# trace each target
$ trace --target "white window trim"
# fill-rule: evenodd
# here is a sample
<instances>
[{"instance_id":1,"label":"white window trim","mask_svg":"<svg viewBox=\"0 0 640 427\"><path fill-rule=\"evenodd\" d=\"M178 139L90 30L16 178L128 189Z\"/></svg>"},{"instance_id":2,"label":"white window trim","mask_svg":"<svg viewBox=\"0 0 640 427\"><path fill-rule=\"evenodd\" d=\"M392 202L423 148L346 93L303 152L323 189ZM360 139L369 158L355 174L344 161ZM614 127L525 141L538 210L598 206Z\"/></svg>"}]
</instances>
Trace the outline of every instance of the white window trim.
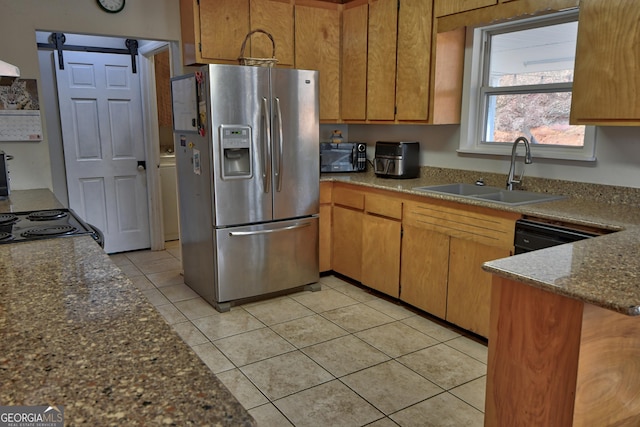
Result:
<instances>
[{"instance_id":1,"label":"white window trim","mask_svg":"<svg viewBox=\"0 0 640 427\"><path fill-rule=\"evenodd\" d=\"M511 156L512 143L482 143L484 127L482 112L482 107L483 98L481 94L482 62L484 53L482 47L482 31L514 25L512 22L468 29L466 43L462 103L462 114L460 138L458 153L497 156ZM532 156L536 158L570 160L592 162L596 161L596 153L595 148L597 127L593 126L585 126L584 146L580 147L558 146L545 146L531 145ZM532 18L517 22L520 24L540 18ZM578 14L575 9L561 14ZM560 16L558 13L553 16Z\"/></svg>"}]
</instances>

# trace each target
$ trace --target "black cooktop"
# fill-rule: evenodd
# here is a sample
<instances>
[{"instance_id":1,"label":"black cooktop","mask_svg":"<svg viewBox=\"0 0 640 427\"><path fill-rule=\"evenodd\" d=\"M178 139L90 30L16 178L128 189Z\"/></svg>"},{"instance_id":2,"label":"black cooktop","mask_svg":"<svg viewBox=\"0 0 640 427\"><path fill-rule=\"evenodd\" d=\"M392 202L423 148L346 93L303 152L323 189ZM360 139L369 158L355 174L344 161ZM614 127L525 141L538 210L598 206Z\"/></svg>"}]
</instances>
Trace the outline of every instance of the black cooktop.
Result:
<instances>
[{"instance_id":1,"label":"black cooktop","mask_svg":"<svg viewBox=\"0 0 640 427\"><path fill-rule=\"evenodd\" d=\"M46 210L23 212L0 213L0 244L63 237L82 235L86 234L91 235L97 240L99 240L98 232L79 218L74 212L68 209L54 209L52 210Z\"/></svg>"}]
</instances>

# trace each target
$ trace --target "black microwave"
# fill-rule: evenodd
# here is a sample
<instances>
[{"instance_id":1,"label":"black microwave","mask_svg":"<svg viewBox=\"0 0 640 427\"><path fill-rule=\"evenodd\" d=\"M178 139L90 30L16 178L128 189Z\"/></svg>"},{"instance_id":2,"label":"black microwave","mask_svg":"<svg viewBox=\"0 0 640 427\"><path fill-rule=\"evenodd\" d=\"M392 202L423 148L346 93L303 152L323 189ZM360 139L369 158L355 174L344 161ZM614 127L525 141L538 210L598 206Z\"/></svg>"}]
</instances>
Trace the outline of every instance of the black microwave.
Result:
<instances>
[{"instance_id":1,"label":"black microwave","mask_svg":"<svg viewBox=\"0 0 640 427\"><path fill-rule=\"evenodd\" d=\"M320 143L320 173L351 172L362 172L366 171L367 160L366 157L366 143L356 142L328 143Z\"/></svg>"}]
</instances>

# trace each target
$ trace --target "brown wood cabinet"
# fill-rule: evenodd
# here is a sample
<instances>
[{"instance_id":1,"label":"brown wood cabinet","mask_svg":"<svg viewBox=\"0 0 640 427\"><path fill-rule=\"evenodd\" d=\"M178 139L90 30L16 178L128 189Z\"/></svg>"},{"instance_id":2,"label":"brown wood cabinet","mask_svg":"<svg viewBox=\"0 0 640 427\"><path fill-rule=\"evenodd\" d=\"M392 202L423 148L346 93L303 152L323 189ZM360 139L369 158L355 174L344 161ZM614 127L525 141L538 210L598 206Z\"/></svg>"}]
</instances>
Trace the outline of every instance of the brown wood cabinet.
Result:
<instances>
[{"instance_id":1,"label":"brown wood cabinet","mask_svg":"<svg viewBox=\"0 0 640 427\"><path fill-rule=\"evenodd\" d=\"M278 66L293 66L293 7L288 0L180 0L181 26L184 65L194 65L210 63L224 63L237 65L244 39L251 30L261 28L273 35L276 46L276 57L279 61ZM272 44L266 35L254 34L247 42L245 49L245 56L270 58L272 54Z\"/></svg>"},{"instance_id":2,"label":"brown wood cabinet","mask_svg":"<svg viewBox=\"0 0 640 427\"><path fill-rule=\"evenodd\" d=\"M361 280L363 284L395 298L399 297L400 292L399 281L400 277L401 243L402 226L401 222L402 214L402 200L377 194L365 193L365 205L362 230L362 269Z\"/></svg>"},{"instance_id":3,"label":"brown wood cabinet","mask_svg":"<svg viewBox=\"0 0 640 427\"><path fill-rule=\"evenodd\" d=\"M333 184L330 182L320 182L320 201L319 224L319 271L322 272L330 271L332 268L331 262L332 242L332 192Z\"/></svg>"},{"instance_id":4,"label":"brown wood cabinet","mask_svg":"<svg viewBox=\"0 0 640 427\"><path fill-rule=\"evenodd\" d=\"M581 0L580 7L571 114L571 124L616 125L638 126L640 122L640 48L637 43L640 38L640 8L635 0Z\"/></svg>"},{"instance_id":5,"label":"brown wood cabinet","mask_svg":"<svg viewBox=\"0 0 640 427\"><path fill-rule=\"evenodd\" d=\"M396 59L397 27L398 0L374 0L369 6L368 40L367 75L367 120L382 120L393 121L395 117L395 111Z\"/></svg>"},{"instance_id":6,"label":"brown wood cabinet","mask_svg":"<svg viewBox=\"0 0 640 427\"><path fill-rule=\"evenodd\" d=\"M403 221L404 232L402 246L401 300L487 338L489 331L490 289L491 275L483 271L481 267L483 262L508 256L512 253L515 221L520 215L511 213L441 201L427 202L405 202Z\"/></svg>"},{"instance_id":7,"label":"brown wood cabinet","mask_svg":"<svg viewBox=\"0 0 640 427\"><path fill-rule=\"evenodd\" d=\"M449 247L450 237L446 234L424 228L418 225L413 225L412 221L405 221L403 227L401 270L401 292L400 299L410 304L442 319L446 319L447 303L447 286L449 262Z\"/></svg>"},{"instance_id":8,"label":"brown wood cabinet","mask_svg":"<svg viewBox=\"0 0 640 427\"><path fill-rule=\"evenodd\" d=\"M341 24L339 5L311 0L302 1L298 0L295 5L295 67L301 69L319 70L320 121L337 121L340 117L340 36Z\"/></svg>"},{"instance_id":9,"label":"brown wood cabinet","mask_svg":"<svg viewBox=\"0 0 640 427\"><path fill-rule=\"evenodd\" d=\"M334 185L333 192L333 219L332 242L332 266L334 271L361 282L362 264L362 231L364 203L364 193L346 186Z\"/></svg>"},{"instance_id":10,"label":"brown wood cabinet","mask_svg":"<svg viewBox=\"0 0 640 427\"><path fill-rule=\"evenodd\" d=\"M367 86L367 62L368 4L366 0L346 4L342 14L342 44L341 67L341 119L346 120L366 120Z\"/></svg>"},{"instance_id":11,"label":"brown wood cabinet","mask_svg":"<svg viewBox=\"0 0 640 427\"><path fill-rule=\"evenodd\" d=\"M293 67L294 63L294 5L288 0L250 0L250 26L251 30L258 29L263 29L272 35L274 39L276 47L276 57L278 60L277 66L282 66ZM272 57L272 42L264 35L260 34L256 34L251 37L250 44L250 49L251 57L266 58Z\"/></svg>"},{"instance_id":12,"label":"brown wood cabinet","mask_svg":"<svg viewBox=\"0 0 640 427\"><path fill-rule=\"evenodd\" d=\"M435 17L439 17L463 12L474 9L481 8L497 4L497 0L435 0L434 4L435 10Z\"/></svg>"}]
</instances>

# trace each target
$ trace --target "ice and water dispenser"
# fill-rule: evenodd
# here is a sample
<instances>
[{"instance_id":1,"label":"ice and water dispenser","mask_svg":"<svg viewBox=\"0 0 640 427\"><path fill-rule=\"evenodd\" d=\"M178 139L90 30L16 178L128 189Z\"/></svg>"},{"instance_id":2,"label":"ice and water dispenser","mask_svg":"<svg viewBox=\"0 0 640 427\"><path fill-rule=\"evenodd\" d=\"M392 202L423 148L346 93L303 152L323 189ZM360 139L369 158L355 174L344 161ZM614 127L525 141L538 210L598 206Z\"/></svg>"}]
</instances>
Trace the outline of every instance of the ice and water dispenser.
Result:
<instances>
[{"instance_id":1,"label":"ice and water dispenser","mask_svg":"<svg viewBox=\"0 0 640 427\"><path fill-rule=\"evenodd\" d=\"M252 135L250 126L244 125L220 125L220 148L222 152L222 175L223 179L252 178Z\"/></svg>"}]
</instances>

